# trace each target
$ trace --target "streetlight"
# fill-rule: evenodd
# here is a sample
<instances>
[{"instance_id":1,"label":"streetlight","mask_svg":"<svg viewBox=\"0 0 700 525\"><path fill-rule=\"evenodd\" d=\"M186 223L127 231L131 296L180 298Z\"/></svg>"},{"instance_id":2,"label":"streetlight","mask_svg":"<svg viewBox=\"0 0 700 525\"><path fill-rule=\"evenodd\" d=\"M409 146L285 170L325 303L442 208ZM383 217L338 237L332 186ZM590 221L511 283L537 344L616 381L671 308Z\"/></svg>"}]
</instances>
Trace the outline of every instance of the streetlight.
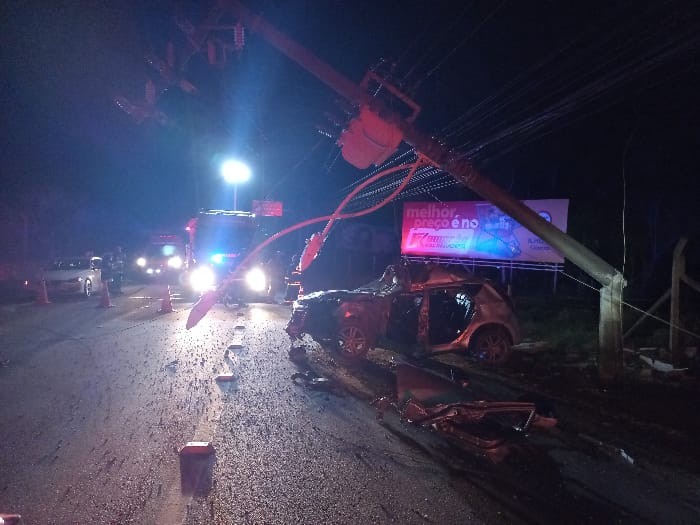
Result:
<instances>
[{"instance_id":1,"label":"streetlight","mask_svg":"<svg viewBox=\"0 0 700 525\"><path fill-rule=\"evenodd\" d=\"M251 170L247 165L237 160L226 160L221 165L220 172L225 181L234 185L234 210L237 211L237 189L239 183L246 182L251 178Z\"/></svg>"}]
</instances>

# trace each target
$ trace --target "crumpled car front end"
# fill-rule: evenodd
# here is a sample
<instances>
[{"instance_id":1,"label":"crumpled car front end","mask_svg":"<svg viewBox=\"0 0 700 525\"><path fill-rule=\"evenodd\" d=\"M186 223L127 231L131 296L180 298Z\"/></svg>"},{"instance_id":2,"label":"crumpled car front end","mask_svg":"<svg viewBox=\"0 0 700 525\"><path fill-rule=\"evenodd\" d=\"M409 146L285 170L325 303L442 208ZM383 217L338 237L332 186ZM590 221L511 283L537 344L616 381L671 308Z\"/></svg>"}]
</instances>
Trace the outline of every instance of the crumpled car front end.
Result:
<instances>
[{"instance_id":1,"label":"crumpled car front end","mask_svg":"<svg viewBox=\"0 0 700 525\"><path fill-rule=\"evenodd\" d=\"M285 328L285 331L293 342L302 338L304 334L304 326L307 313L308 307L299 303L299 301L295 301L293 307L292 314Z\"/></svg>"},{"instance_id":2,"label":"crumpled car front end","mask_svg":"<svg viewBox=\"0 0 700 525\"><path fill-rule=\"evenodd\" d=\"M305 334L309 334L315 338L323 339L332 338L337 331L338 327L339 317L345 310L341 312L340 306L345 304L352 303L370 294L360 292L344 290L330 290L309 293L293 303L291 318L284 329L293 341L301 339Z\"/></svg>"}]
</instances>

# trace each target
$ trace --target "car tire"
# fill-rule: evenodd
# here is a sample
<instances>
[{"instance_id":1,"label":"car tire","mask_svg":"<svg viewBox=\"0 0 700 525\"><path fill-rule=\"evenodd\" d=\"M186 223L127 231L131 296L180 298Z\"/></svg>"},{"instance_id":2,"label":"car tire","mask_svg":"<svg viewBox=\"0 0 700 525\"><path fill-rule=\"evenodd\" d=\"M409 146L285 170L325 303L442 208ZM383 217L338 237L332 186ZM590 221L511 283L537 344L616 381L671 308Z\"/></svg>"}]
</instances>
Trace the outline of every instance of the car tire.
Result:
<instances>
[{"instance_id":1,"label":"car tire","mask_svg":"<svg viewBox=\"0 0 700 525\"><path fill-rule=\"evenodd\" d=\"M343 323L338 331L336 338L335 345L339 353L344 357L352 359L361 359L366 355L370 347L370 340L366 329L362 324L355 322Z\"/></svg>"},{"instance_id":2,"label":"car tire","mask_svg":"<svg viewBox=\"0 0 700 525\"><path fill-rule=\"evenodd\" d=\"M83 293L85 297L89 297L93 294L92 281L88 278L85 282L84 286Z\"/></svg>"},{"instance_id":3,"label":"car tire","mask_svg":"<svg viewBox=\"0 0 700 525\"><path fill-rule=\"evenodd\" d=\"M502 326L488 326L479 330L474 337L470 345L470 351L472 355L482 362L489 365L499 365L504 363L510 358L512 345L508 332Z\"/></svg>"}]
</instances>

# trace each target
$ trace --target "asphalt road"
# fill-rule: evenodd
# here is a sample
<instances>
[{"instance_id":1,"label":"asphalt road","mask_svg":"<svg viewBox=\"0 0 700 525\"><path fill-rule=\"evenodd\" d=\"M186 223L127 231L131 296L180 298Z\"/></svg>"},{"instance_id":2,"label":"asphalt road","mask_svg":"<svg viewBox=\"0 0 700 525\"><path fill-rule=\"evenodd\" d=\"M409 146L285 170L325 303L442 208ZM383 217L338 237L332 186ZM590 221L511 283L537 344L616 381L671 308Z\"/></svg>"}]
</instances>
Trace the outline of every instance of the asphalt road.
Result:
<instances>
[{"instance_id":1,"label":"asphalt road","mask_svg":"<svg viewBox=\"0 0 700 525\"><path fill-rule=\"evenodd\" d=\"M184 330L189 304L174 301L175 313L158 314L163 287L129 287L124 295L112 298L113 308L97 308L99 298L58 300L48 305L3 305L1 314L0 387L0 512L18 512L27 524L62 523L433 523L489 522L499 511L490 509L478 492L469 495L458 489L446 469L390 433L376 421L373 410L362 400L307 390L289 379L298 370L287 358L288 341L282 330L290 309L280 305L254 305L235 311L217 305L195 329ZM181 464L175 450L190 441L210 441L216 448L214 456ZM237 381L217 384L216 375L233 372ZM242 343L243 349L224 352L234 340Z\"/></svg>"},{"instance_id":2,"label":"asphalt road","mask_svg":"<svg viewBox=\"0 0 700 525\"><path fill-rule=\"evenodd\" d=\"M289 315L288 306L255 304L233 310L218 305L190 332L184 328L191 304L174 299L175 313L159 313L163 286L127 286L123 295L112 298L114 308L98 308L99 298L53 300L50 305L5 304L0 309L0 512L21 512L26 524L65 523L227 524L232 523L667 523L698 523L698 494L692 490L693 480L679 472L651 470L649 465L596 441L595 436L570 435L564 430L535 431L514 444L500 459L456 448L431 432L408 425L389 415L380 423L367 399L391 391L389 362L398 356L374 354L371 365L346 368L320 347L310 347L305 365L334 381L331 391L310 389L290 379L301 368L288 359L289 342L282 329ZM523 393L474 376L471 387L483 398L510 400ZM176 452L189 441L211 442L214 454L182 458ZM217 374L234 374L235 382L216 382Z\"/></svg>"}]
</instances>

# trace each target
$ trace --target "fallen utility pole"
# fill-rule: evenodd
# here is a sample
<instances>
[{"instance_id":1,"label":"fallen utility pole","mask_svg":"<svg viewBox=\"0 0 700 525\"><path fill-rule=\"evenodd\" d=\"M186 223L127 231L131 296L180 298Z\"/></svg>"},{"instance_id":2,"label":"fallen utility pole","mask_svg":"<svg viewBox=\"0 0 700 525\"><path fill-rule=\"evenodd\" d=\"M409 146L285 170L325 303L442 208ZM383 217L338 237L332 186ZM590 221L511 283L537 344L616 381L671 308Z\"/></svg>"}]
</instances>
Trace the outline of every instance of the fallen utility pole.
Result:
<instances>
[{"instance_id":1,"label":"fallen utility pole","mask_svg":"<svg viewBox=\"0 0 700 525\"><path fill-rule=\"evenodd\" d=\"M401 130L404 140L429 159L435 165L516 220L551 246L602 285L600 292L599 341L599 379L608 383L620 380L622 376L622 324L621 315L622 293L625 281L621 273L583 245L548 222L518 200L479 173L472 164L434 139L421 133L394 111L386 107L382 101L348 79L296 42L279 31L261 17L254 14L236 0L222 0L222 4L228 7L251 32L259 35L282 53L312 74L348 101L358 106L366 105L383 119Z\"/></svg>"}]
</instances>

